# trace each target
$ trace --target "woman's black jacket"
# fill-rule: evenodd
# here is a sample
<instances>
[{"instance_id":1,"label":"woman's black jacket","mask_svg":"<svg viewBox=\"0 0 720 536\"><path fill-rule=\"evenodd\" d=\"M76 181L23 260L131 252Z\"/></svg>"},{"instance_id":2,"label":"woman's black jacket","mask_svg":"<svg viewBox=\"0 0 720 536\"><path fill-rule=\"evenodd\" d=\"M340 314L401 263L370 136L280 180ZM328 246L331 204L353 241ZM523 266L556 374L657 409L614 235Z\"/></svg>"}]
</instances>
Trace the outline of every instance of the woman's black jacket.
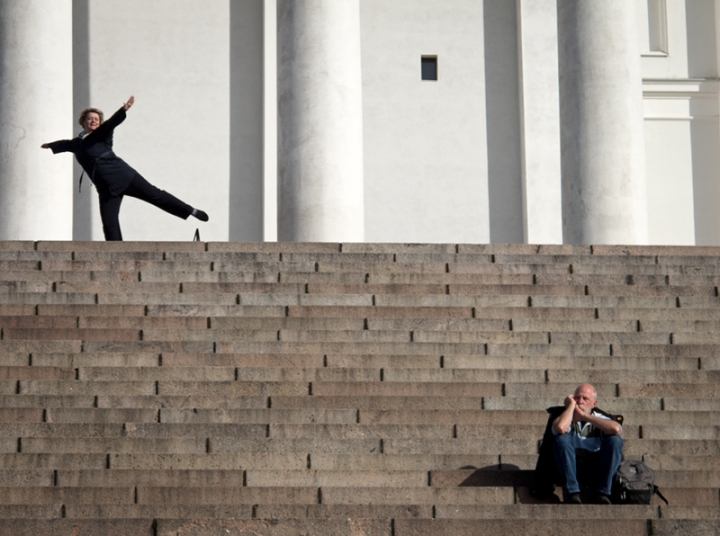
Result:
<instances>
[{"instance_id":1,"label":"woman's black jacket","mask_svg":"<svg viewBox=\"0 0 720 536\"><path fill-rule=\"evenodd\" d=\"M121 195L126 189L137 172L113 152L113 133L115 128L126 119L126 112L124 107L122 107L95 130L83 137L79 136L71 140L60 140L48 144L53 153L71 152L75 155L76 159L95 185L101 198L111 197Z\"/></svg>"}]
</instances>

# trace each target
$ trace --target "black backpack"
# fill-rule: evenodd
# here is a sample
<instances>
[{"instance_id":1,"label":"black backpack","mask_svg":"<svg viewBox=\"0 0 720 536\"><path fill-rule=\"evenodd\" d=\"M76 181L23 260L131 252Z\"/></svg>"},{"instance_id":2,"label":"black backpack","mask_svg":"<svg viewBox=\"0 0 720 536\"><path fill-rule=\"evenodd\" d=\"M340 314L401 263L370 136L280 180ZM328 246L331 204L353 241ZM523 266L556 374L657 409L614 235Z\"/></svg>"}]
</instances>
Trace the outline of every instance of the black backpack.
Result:
<instances>
[{"instance_id":1,"label":"black backpack","mask_svg":"<svg viewBox=\"0 0 720 536\"><path fill-rule=\"evenodd\" d=\"M651 504L653 494L657 494L667 505L668 502L654 483L655 478L654 473L651 468L641 461L637 460L625 460L621 464L614 478L612 494L613 494L613 504Z\"/></svg>"}]
</instances>

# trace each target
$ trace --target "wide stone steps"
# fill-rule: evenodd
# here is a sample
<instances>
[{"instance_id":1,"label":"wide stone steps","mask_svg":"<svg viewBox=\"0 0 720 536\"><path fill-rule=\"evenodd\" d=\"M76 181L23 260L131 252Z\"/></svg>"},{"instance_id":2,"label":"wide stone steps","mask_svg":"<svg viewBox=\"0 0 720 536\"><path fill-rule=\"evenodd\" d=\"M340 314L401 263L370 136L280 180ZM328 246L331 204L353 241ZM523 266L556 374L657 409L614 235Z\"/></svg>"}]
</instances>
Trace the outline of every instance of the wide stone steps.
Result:
<instances>
[{"instance_id":1,"label":"wide stone steps","mask_svg":"<svg viewBox=\"0 0 720 536\"><path fill-rule=\"evenodd\" d=\"M431 244L367 244L0 242L0 534L100 534L196 535L238 534L459 535L479 533L657 535L720 534L720 248ZM596 385L604 409L624 414L624 457L644 459L656 472L656 481L671 505L569 507L536 503L528 491L549 406L554 406L585 380Z\"/></svg>"}]
</instances>

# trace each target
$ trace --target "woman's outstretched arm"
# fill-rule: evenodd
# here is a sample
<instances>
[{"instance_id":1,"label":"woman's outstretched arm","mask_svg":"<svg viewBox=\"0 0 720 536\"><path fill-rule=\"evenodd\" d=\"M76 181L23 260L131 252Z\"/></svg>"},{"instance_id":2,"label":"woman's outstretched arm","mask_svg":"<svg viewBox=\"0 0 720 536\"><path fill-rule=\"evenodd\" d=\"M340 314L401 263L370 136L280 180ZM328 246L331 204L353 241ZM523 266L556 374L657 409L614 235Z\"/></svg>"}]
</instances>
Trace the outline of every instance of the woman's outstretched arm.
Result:
<instances>
[{"instance_id":1,"label":"woman's outstretched arm","mask_svg":"<svg viewBox=\"0 0 720 536\"><path fill-rule=\"evenodd\" d=\"M58 140L58 141L47 143L42 144L40 148L47 149L51 149L54 154L61 152L67 152L72 151L72 140Z\"/></svg>"},{"instance_id":2,"label":"woman's outstretched arm","mask_svg":"<svg viewBox=\"0 0 720 536\"><path fill-rule=\"evenodd\" d=\"M101 124L95 132L106 133L103 135L106 135L125 120L126 116L126 112L134 103L134 96L131 96L108 120Z\"/></svg>"}]
</instances>

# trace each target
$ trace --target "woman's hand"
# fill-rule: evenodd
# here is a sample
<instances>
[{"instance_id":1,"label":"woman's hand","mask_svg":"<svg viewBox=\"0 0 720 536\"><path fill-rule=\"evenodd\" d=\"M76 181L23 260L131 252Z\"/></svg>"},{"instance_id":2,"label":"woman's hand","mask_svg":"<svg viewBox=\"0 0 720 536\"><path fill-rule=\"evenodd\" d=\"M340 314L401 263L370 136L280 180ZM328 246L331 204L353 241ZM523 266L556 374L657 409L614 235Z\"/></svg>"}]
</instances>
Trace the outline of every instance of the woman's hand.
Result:
<instances>
[{"instance_id":1,"label":"woman's hand","mask_svg":"<svg viewBox=\"0 0 720 536\"><path fill-rule=\"evenodd\" d=\"M49 149L50 148L50 144L49 143L45 143L41 145L41 148L45 149Z\"/></svg>"},{"instance_id":2,"label":"woman's hand","mask_svg":"<svg viewBox=\"0 0 720 536\"><path fill-rule=\"evenodd\" d=\"M129 110L129 109L134 103L134 96L132 96L124 103L123 107L125 111Z\"/></svg>"}]
</instances>

